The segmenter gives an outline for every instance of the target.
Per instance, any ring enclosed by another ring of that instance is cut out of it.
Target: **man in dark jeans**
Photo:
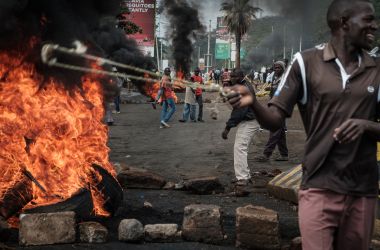
[[[276,161],[288,161],[288,150],[286,140],[286,128],[285,123],[281,128],[274,132],[271,131],[268,141],[266,145],[262,156],[257,157],[255,160],[263,162],[268,161],[273,152],[277,146],[280,153],[280,157],[275,158]],[[270,98],[273,98],[275,92],[276,92],[280,82],[281,82],[286,66],[283,61],[278,61],[274,63],[274,79],[271,85]]]
[[[196,101],[198,104],[199,108],[198,117],[198,121],[200,122],[204,122],[203,117],[203,103],[202,92],[202,88],[197,88],[195,91]],[[194,77],[193,75],[194,82],[198,83],[199,84],[204,84],[203,81],[202,77],[200,75],[200,69],[198,68],[196,68],[194,72]]]
[[[327,20],[332,36],[330,42],[296,54],[292,64],[286,73],[269,105],[265,106],[259,103],[252,88],[239,86],[230,89],[229,102],[235,107],[251,106],[260,125],[273,131],[281,128],[286,117],[291,117],[295,104],[297,104],[306,132],[306,140],[302,165],[302,180],[299,192],[299,223],[302,241],[302,249],[307,250],[369,250],[374,224],[379,189],[377,161],[376,157],[377,143],[380,139],[380,124],[377,123],[380,104],[380,60],[367,53],[372,49],[378,27],[375,17],[375,8],[370,0],[333,0],[327,14]]]

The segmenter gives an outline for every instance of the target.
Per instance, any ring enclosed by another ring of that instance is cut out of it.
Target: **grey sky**
[[[220,10],[221,3],[226,0],[204,0],[200,1],[191,1],[199,5],[199,10],[201,21],[202,22],[204,26],[208,28],[209,22],[210,19],[211,21],[211,25],[212,29],[216,28],[216,21],[218,16],[222,16],[223,14]],[[251,0],[252,3],[255,7],[258,6],[263,9],[263,14],[261,15],[274,15],[259,2],[267,1],[265,0]],[[164,32],[166,31],[165,25],[166,26],[167,21],[164,16],[161,16],[161,30],[161,35],[159,36],[164,36]],[[161,0],[157,0],[158,7],[161,3]],[[160,21],[159,19],[157,19],[157,23],[159,23]]]

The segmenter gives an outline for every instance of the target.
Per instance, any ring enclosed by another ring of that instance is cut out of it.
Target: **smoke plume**
[[[128,64],[149,69],[153,67],[152,63],[149,58],[144,57],[138,48],[135,42],[127,39],[124,33],[116,28],[115,16],[120,12],[120,0],[40,0],[0,0],[0,21],[2,24],[0,28],[0,51],[24,51],[33,38],[37,41],[25,57],[25,61],[35,63],[37,71],[47,78],[52,77],[59,80],[68,88],[72,86],[80,86],[82,74],[66,70],[51,68],[41,63],[40,56],[40,50],[44,43],[53,43],[68,47],[72,47],[73,41],[78,40],[85,44],[89,48],[88,52],[97,55]],[[60,60],[70,63],[83,66],[87,64],[84,60],[67,56],[60,56]],[[103,81],[109,83],[109,79]]]
[[[198,31],[203,30],[203,27],[199,19],[199,15],[198,10],[194,4],[190,5],[186,0],[164,0],[160,8],[162,13],[166,13],[169,17],[168,17],[170,24],[168,32],[171,39],[172,39],[173,53],[173,58],[174,56],[176,70],[180,70],[186,73],[190,72],[191,58],[193,50],[192,43],[192,39],[196,38],[195,32]]]

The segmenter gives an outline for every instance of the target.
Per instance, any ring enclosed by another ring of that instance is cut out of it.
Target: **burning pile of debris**
[[[83,217],[95,215],[106,216],[114,212],[122,198],[122,190],[115,177],[115,172],[108,159],[107,128],[102,121],[104,113],[104,102],[118,91],[111,77],[102,76],[53,68],[43,64],[39,55],[44,43],[49,42],[70,47],[73,41],[80,40],[88,47],[91,53],[143,68],[150,68],[151,62],[142,55],[133,41],[127,40],[122,31],[116,29],[114,24],[108,17],[116,16],[119,8],[119,1],[85,0],[80,2],[72,0],[27,0],[14,2],[4,1],[0,2],[0,18],[2,22],[0,44],[0,136],[0,164],[2,172],[0,176],[0,217],[14,223],[13,217],[22,212],[47,212],[71,210]],[[67,55],[60,55],[60,59],[67,63],[98,69],[106,67],[92,62]]]

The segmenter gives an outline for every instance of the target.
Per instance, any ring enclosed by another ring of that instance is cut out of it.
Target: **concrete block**
[[[76,233],[75,212],[60,212],[58,213],[34,214],[20,214],[19,244],[23,246],[42,245],[58,244],[67,243],[71,243],[75,242],[76,237]]]

